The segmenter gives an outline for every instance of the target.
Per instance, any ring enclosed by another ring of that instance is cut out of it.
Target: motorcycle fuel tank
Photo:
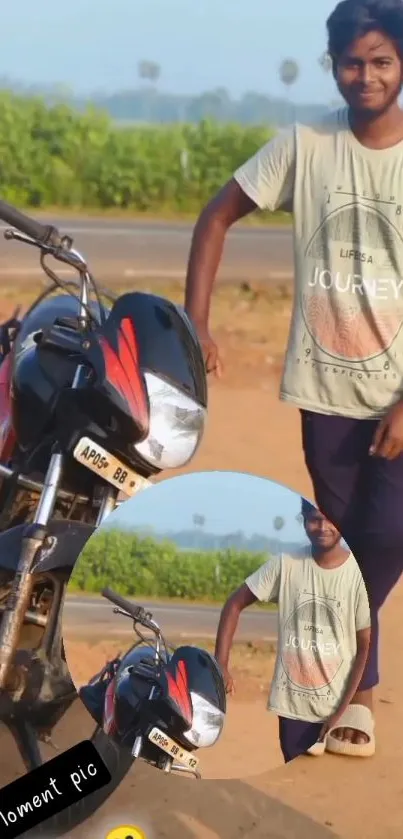
[[[51,326],[59,319],[75,319],[79,313],[79,301],[67,295],[57,295],[45,299],[26,315],[16,338],[12,353],[11,399],[13,424],[18,442],[22,450],[28,450],[36,444],[51,426],[56,397],[65,388],[71,386],[77,367],[77,360],[55,354],[53,364],[44,369],[35,336]]]

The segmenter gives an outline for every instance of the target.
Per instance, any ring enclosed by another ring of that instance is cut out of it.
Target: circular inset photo
[[[358,564],[335,527],[310,502],[282,485],[249,474],[215,471],[189,474],[164,481],[122,504],[87,541],[71,576],[63,616],[63,637],[69,669],[82,701],[106,734],[130,753],[133,761],[142,760],[165,772],[209,779],[245,778],[272,769],[301,755],[319,756],[333,744],[333,751],[342,751],[355,697],[365,667],[370,639],[370,615],[366,590]],[[363,750],[371,749],[372,733],[365,707],[352,724]]]

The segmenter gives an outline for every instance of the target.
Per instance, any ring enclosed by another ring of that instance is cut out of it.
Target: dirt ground
[[[352,839],[362,835],[369,839],[400,839],[403,810],[403,738],[401,734],[403,722],[401,651],[403,643],[403,589],[399,584],[384,607],[381,625],[381,684],[376,694],[377,755],[369,760],[357,761],[326,755],[320,758],[301,758],[286,767],[263,771],[268,742],[262,728],[262,717],[255,712],[242,718],[242,698],[238,698],[242,739],[254,761],[255,774],[241,780],[205,780],[201,782],[166,776],[140,764],[132,770],[116,792],[90,820],[69,834],[71,839],[104,838],[110,829],[122,823],[137,824],[145,830],[149,839],[179,836],[183,839],[285,839],[308,836],[312,839]],[[278,402],[278,378],[291,302],[289,292],[279,287],[274,293],[247,288],[221,291],[215,303],[213,318],[226,365],[226,375],[220,382],[212,381],[210,388],[210,412],[206,438],[190,469],[225,469],[246,471],[276,480],[311,498],[312,492],[301,454],[297,411]],[[93,727],[88,713],[77,703],[57,731],[58,746],[65,749],[89,734]],[[0,783],[5,784],[22,772],[5,733],[0,754]],[[1,308],[10,310],[11,295]]]

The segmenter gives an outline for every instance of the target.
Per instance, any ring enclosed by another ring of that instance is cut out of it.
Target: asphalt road
[[[133,280],[134,287],[136,279],[163,280],[180,280],[184,278],[192,231],[192,224],[98,219],[41,217],[44,223],[53,223],[63,232],[73,235],[75,247],[86,256],[94,275],[104,281]],[[229,281],[245,280],[256,281],[286,280],[292,277],[292,248],[291,231],[286,228],[262,228],[238,226],[229,232],[218,279]],[[22,280],[41,275],[37,251],[24,244],[2,240],[0,247],[0,283],[12,278]],[[1,225],[0,232],[4,231],[5,227]]]
[[[131,620],[113,613],[114,606],[103,598],[69,595],[66,600],[63,618],[63,632],[66,637],[89,635],[103,642],[114,635],[133,635]],[[221,608],[207,606],[174,604],[148,603],[142,600],[141,605],[152,613],[167,639],[171,636],[187,638],[215,638]],[[257,641],[274,640],[277,636],[277,616],[275,612],[250,610],[244,612],[239,622],[236,639],[246,641]]]

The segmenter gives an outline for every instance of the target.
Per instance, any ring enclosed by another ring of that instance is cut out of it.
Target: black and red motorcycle
[[[202,648],[185,645],[173,649],[168,645],[160,628],[151,613],[109,589],[105,589],[101,594],[117,607],[114,611],[132,620],[134,630],[140,639],[122,656],[110,662],[85,686],[80,689],[79,694],[85,705],[99,725],[114,742],[128,751],[134,761],[140,758],[166,772],[190,773],[197,778],[201,777],[197,753],[199,749],[214,746],[221,736],[226,715],[226,693],[223,675],[215,658]],[[151,637],[144,635],[139,626],[151,633]]]
[[[42,764],[40,742],[49,740],[54,728],[77,697],[65,660],[61,625],[64,596],[74,563],[92,532],[122,500],[147,487],[152,477],[164,470],[183,467],[194,455],[203,436],[207,407],[207,389],[204,362],[197,336],[185,312],[168,300],[152,294],[135,292],[116,297],[99,289],[83,256],[74,248],[72,239],[21,214],[0,200],[0,219],[13,226],[4,236],[39,249],[41,266],[51,282],[21,320],[4,323],[0,336],[0,721],[11,730],[28,771]],[[94,811],[119,783],[131,764],[125,750],[118,749],[99,727],[92,738],[112,773],[112,783],[42,828],[61,835]],[[60,278],[51,265],[60,262],[77,272],[78,280]]]

